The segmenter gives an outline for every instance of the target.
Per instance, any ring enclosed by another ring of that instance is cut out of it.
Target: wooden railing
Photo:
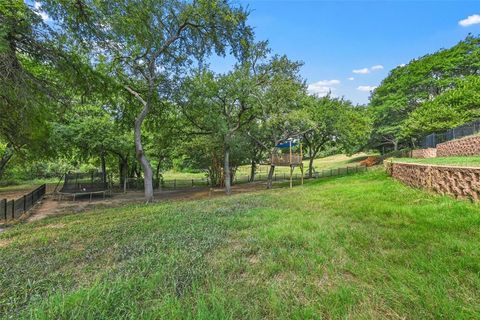
[[[271,165],[282,166],[297,165],[302,163],[302,156],[298,154],[273,154],[271,157]]]

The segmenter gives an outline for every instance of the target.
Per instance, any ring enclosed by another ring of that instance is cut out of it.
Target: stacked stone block
[[[437,149],[435,148],[428,148],[424,149],[420,149],[412,150],[411,153],[411,157],[414,158],[435,158],[437,155]]]
[[[421,188],[436,192],[441,194],[454,196],[455,198],[469,199],[476,202],[480,201],[480,167],[468,167],[440,166],[419,164],[386,162],[385,167],[388,174],[405,184],[417,188]]]
[[[462,156],[469,156],[480,155],[480,135],[476,135],[474,136],[470,136],[463,138],[442,143],[437,145],[437,157]]]

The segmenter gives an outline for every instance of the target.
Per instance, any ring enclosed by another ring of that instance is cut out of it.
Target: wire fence
[[[205,187],[212,186],[208,178],[198,178],[196,179],[164,179],[160,181],[162,189],[168,189],[172,190],[199,187]],[[363,165],[357,165],[355,166],[349,166],[338,168],[320,170],[313,173],[312,178],[321,178],[345,175],[359,172],[363,172],[367,170],[367,167]],[[260,173],[262,174],[256,174],[252,181],[250,175],[244,174],[234,176],[233,183],[238,184],[253,182],[268,182],[268,174]],[[144,187],[142,178],[132,178],[127,180],[127,185],[126,183],[127,190],[143,190]],[[290,174],[285,172],[280,173],[275,173],[272,177],[272,181],[275,182],[290,181]],[[297,181],[301,180],[302,176],[299,172],[292,175],[292,179]],[[158,180],[154,180],[154,187],[159,188]],[[309,178],[308,174],[304,174],[304,180]]]
[[[6,221],[16,219],[33,207],[35,204],[43,198],[46,192],[46,185],[44,184],[30,192],[17,199],[8,200],[6,199],[0,200],[0,220],[4,220]]]
[[[440,133],[433,133],[424,137],[420,144],[422,148],[435,148],[438,144],[471,135],[474,135],[480,132],[480,119],[476,120]]]

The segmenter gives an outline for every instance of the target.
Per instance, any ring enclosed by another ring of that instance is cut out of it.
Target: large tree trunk
[[[309,163],[308,174],[309,178],[312,178],[313,176],[313,161],[314,159],[313,150],[311,146],[310,145],[308,149],[309,151]]]
[[[140,115],[135,122],[135,127],[134,131],[136,156],[137,159],[140,163],[142,167],[144,175],[144,196],[147,203],[153,201],[154,197],[153,178],[153,171],[149,161],[146,156],[144,152],[141,137],[141,126],[144,116],[142,119],[141,114],[143,113],[143,109]]]
[[[230,172],[229,155],[229,150],[227,146],[225,147],[224,156],[224,177],[225,187],[225,191],[227,195],[231,194],[231,176]]]
[[[312,157],[314,156],[310,157],[309,162],[309,171],[308,175],[310,179],[311,178],[313,177],[313,165],[314,157]]]
[[[123,188],[124,190],[124,192],[126,192],[126,188],[128,172],[128,156],[123,157],[119,155],[119,175],[120,179],[119,188]]]
[[[308,167],[309,174],[309,178],[312,178],[313,176],[314,166],[313,168],[313,163],[319,151],[320,147],[321,146],[316,146],[318,147],[309,148],[309,169]]]
[[[150,100],[146,101],[135,91],[129,87],[125,86],[126,90],[130,92],[136,99],[142,103],[143,107],[135,120],[134,129],[134,135],[136,158],[140,163],[142,167],[144,175],[144,196],[147,203],[153,201],[154,196],[153,179],[153,171],[149,161],[144,152],[141,136],[141,127],[145,118],[149,111],[149,106]],[[150,97],[152,92],[152,85],[150,85]]]
[[[254,159],[252,159],[251,162],[251,169],[249,181],[252,182],[254,181],[256,173],[256,163]]]
[[[274,174],[275,166],[270,166],[267,182],[267,189],[273,188],[272,187],[273,176]]]
[[[13,155],[13,149],[10,144],[8,144],[1,158],[0,159],[0,180],[3,175],[5,171],[8,162],[9,162]]]
[[[100,155],[101,161],[102,179],[102,183],[104,187],[105,189],[107,184],[106,171],[106,165],[105,152],[106,151],[102,150]]]

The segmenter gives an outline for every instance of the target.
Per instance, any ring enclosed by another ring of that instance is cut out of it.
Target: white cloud
[[[403,63],[399,65],[399,67],[403,67],[407,65],[404,63]]]
[[[353,73],[358,74],[368,74],[371,72],[380,70],[384,69],[384,66],[382,65],[375,65],[369,68],[366,67],[361,69],[356,69],[352,70]]]
[[[377,70],[381,70],[385,68],[384,67],[383,65],[375,65],[371,67],[372,72],[373,71]]]
[[[370,86],[366,85],[368,86],[359,86],[358,85],[357,90],[365,92],[370,92],[376,89],[378,87],[376,86]]]
[[[354,77],[350,77],[349,76],[348,80],[352,81],[356,79]]]
[[[458,24],[463,27],[467,27],[476,24],[480,24],[480,15],[476,14],[469,16],[465,19],[459,21]]]
[[[336,90],[335,86],[340,84],[340,80],[321,80],[317,82],[308,85],[307,89],[310,94],[321,96],[324,96]]]
[[[50,19],[50,17],[45,12],[41,11],[41,3],[37,2],[34,2],[34,8],[36,12],[43,20],[44,21],[49,21]]]
[[[353,73],[358,74],[366,74],[370,73],[370,70],[367,68],[363,68],[361,69],[356,69],[352,70]]]

